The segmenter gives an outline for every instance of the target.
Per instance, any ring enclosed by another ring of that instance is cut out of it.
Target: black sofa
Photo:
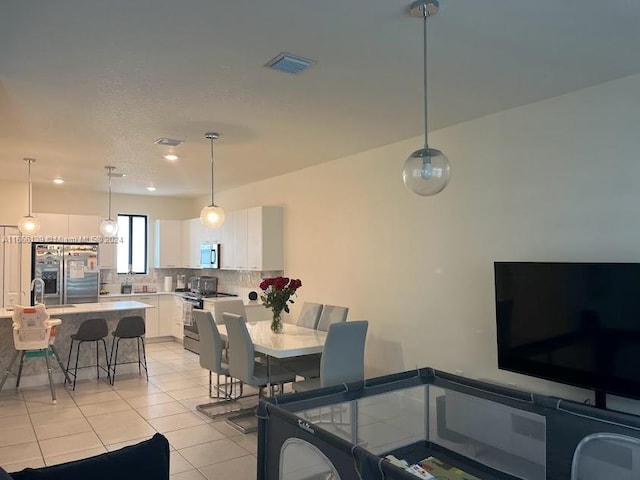
[[[111,452],[88,458],[42,468],[27,468],[19,472],[9,473],[0,468],[0,480],[103,480],[169,480],[169,443],[163,435],[156,433],[151,439]]]

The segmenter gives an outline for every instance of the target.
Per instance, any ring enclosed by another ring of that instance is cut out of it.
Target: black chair
[[[75,390],[77,377],[77,372],[78,368],[86,368],[95,366],[89,365],[78,366],[80,349],[81,345],[86,342],[96,342],[96,364],[95,364],[98,380],[100,368],[107,373],[108,380],[111,381],[110,377],[109,358],[108,359],[105,339],[108,334],[108,327],[105,319],[101,318],[94,318],[88,319],[82,322],[77,332],[71,335],[71,341],[66,369],[65,384],[69,378],[68,375],[73,375],[73,390]],[[99,364],[99,343],[101,340],[104,348],[106,368]],[[75,366],[73,373],[70,370],[70,364],[73,348],[77,341]]]
[[[112,333],[113,337],[110,359],[110,364],[112,369],[111,378],[111,384],[114,385],[115,381],[116,368],[118,364],[123,364],[138,363],[139,373],[141,373],[141,367],[144,367],[147,381],[148,381],[148,375],[145,348],[144,340],[145,330],[145,323],[143,318],[139,316],[128,316],[120,319],[115,329]],[[117,359],[120,340],[125,339],[134,339],[134,337],[137,341],[138,361],[134,361],[117,363]],[[140,345],[142,345],[142,362],[140,354]],[[114,354],[114,347],[115,349],[115,357]]]

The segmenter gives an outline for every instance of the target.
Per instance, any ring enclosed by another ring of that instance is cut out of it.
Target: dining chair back
[[[229,371],[232,376],[250,385],[254,385],[255,350],[246,325],[245,319],[240,315],[225,312],[223,315],[224,322],[227,328],[227,337],[229,345]]]
[[[323,305],[318,303],[304,302],[302,306],[301,310],[296,322],[298,326],[304,327],[312,329],[316,329],[323,309]]]
[[[324,305],[316,328],[322,331],[328,332],[330,325],[336,323],[345,322],[349,311],[348,307],[335,306],[331,305]]]
[[[224,312],[230,313],[241,316],[246,319],[246,310],[242,300],[238,299],[229,300],[219,301],[213,302],[213,316],[215,323],[223,325],[225,324],[223,316]]]
[[[366,337],[368,326],[368,320],[334,323],[330,325],[322,354],[320,365],[320,383],[322,387],[360,381],[364,380],[364,357]]]
[[[342,322],[331,324],[325,342],[320,362],[319,377],[309,377],[305,373],[294,370],[300,375],[306,377],[304,381],[294,382],[292,386],[295,392],[314,390],[319,388],[364,380],[364,356],[366,336],[368,327],[368,321],[358,321]]]
[[[229,375],[228,365],[223,364],[223,344],[217,327],[213,319],[211,312],[200,310],[193,310],[193,318],[198,329],[200,342],[199,345],[199,362],[201,367],[217,374],[222,375]]]

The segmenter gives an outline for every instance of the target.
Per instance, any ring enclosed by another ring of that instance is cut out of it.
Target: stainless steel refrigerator
[[[42,288],[44,286],[44,304],[49,305],[88,303],[98,302],[99,285],[98,248],[98,243],[81,244],[67,243],[33,243],[32,248],[32,279],[40,278],[43,282],[35,282],[32,294],[32,302],[41,300]]]

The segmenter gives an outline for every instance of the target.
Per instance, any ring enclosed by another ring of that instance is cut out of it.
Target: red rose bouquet
[[[282,332],[282,324],[281,315],[283,310],[289,314],[289,303],[295,303],[291,297],[295,295],[298,288],[302,286],[301,280],[297,279],[292,279],[280,276],[276,277],[263,279],[259,286],[264,292],[260,297],[264,306],[272,310],[273,314],[273,319],[271,327],[272,331],[278,333]]]

